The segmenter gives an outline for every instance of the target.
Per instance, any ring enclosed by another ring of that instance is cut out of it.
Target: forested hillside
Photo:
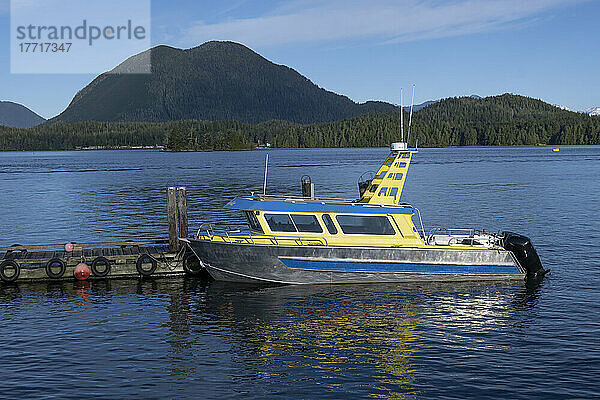
[[[184,50],[166,46],[158,46],[127,60],[113,70],[99,76],[77,94],[65,111],[50,121],[54,123],[66,123],[91,120],[112,122],[121,121],[161,122],[179,120],[232,120],[250,123],[256,123],[276,119],[304,123],[310,123],[339,120],[374,112],[392,112],[398,107],[382,102],[369,102],[359,105],[347,97],[322,89],[291,68],[273,63],[241,44],[230,42],[208,42],[197,47]],[[131,66],[151,60],[151,74],[131,74],[122,72],[132,70]]]
[[[84,122],[69,124],[43,125],[28,129],[0,127],[0,150],[54,150],[93,146],[133,146],[164,145],[171,150],[208,150],[247,149],[268,143],[273,147],[382,147],[399,140],[400,124],[399,113],[376,113],[334,122],[302,125],[284,121],[269,121],[257,124],[250,124],[232,121],[205,121],[189,120],[158,123],[141,122],[129,123]],[[411,138],[411,146],[418,137],[420,146],[519,145],[552,144],[600,144],[600,117],[562,110],[541,101],[521,96],[505,94],[481,99],[467,97],[446,99],[424,108],[414,114]],[[405,131],[408,124],[405,117]]]
[[[600,144],[600,118],[563,110],[538,100],[516,95],[507,94],[481,99],[467,97],[446,99],[422,109],[414,114],[410,143],[414,145],[417,138],[420,146],[523,145],[548,144]],[[399,140],[400,124],[399,113],[386,114],[372,114],[335,122],[305,125],[292,124],[281,121],[272,121],[256,125],[245,125],[239,128],[255,143],[269,143],[275,147],[364,147],[387,146],[392,142]],[[195,139],[203,136],[204,129],[178,126],[168,131],[167,142],[171,149],[202,149],[202,144]],[[408,123],[405,117],[405,132],[408,132]]]

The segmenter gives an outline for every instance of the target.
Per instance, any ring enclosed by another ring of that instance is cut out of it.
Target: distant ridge
[[[0,101],[0,125],[4,126],[20,128],[29,128],[44,123],[45,119],[21,104],[7,101]]]
[[[438,102],[442,100],[429,100],[431,101],[426,101],[422,103],[418,104],[416,104],[413,106],[413,110],[414,112],[418,111],[422,109]],[[410,111],[411,106],[410,105],[402,107],[407,111]]]
[[[437,99],[439,100],[434,100],[426,101],[422,103],[418,104],[413,105],[413,111],[418,111],[424,108],[437,103],[446,99]],[[482,99],[482,97],[475,94],[468,96],[469,98],[476,99]],[[404,106],[405,111],[410,111],[410,105],[406,106]]]
[[[152,67],[152,74],[140,75],[120,73],[130,69],[131,65],[148,60],[146,52],[133,56],[110,72],[100,75],[78,93],[63,112],[51,120],[52,123],[86,121],[138,121],[159,122],[190,119],[201,120],[232,120],[250,123],[256,123],[271,120],[283,120],[300,123],[308,123],[334,121],[375,112],[397,112],[397,107],[389,103],[374,101],[358,104],[347,97],[322,89],[291,68],[273,63],[239,43],[214,41],[186,50],[165,46],[155,47],[149,50]]]
[[[164,146],[171,151],[200,151],[249,149],[268,143],[274,148],[347,147],[386,147],[400,138],[400,117],[398,112],[367,114],[339,121],[309,124],[301,124],[279,120],[250,124],[230,120],[212,121],[187,120],[163,122],[96,122],[90,121],[62,124],[45,124],[28,129],[0,127],[0,150],[58,150],[82,148],[113,148],[151,146]],[[445,98],[414,113],[410,144],[415,145],[417,138],[420,147],[459,146],[534,145],[542,144],[557,145],[575,144],[579,145],[600,144],[600,117],[563,110],[537,99],[511,94],[505,94],[478,99],[470,96]],[[409,118],[404,118],[406,133]]]

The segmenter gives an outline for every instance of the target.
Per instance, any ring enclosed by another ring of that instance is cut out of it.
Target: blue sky
[[[274,62],[290,66],[322,87],[348,96],[356,101],[379,100],[399,103],[399,87],[409,88],[416,83],[415,103],[446,97],[475,94],[486,96],[509,92],[533,97],[578,110],[600,105],[600,1],[572,0],[487,0],[418,1],[414,0],[335,0],[327,1],[305,0],[280,1],[275,0],[173,1],[153,0],[152,5],[152,43],[187,48],[215,39],[240,41]],[[0,0],[0,99],[21,103],[48,119],[64,109],[75,94],[96,76],[89,74],[10,74],[10,9],[8,0]]]

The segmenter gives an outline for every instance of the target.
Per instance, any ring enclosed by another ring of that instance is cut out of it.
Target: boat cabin
[[[250,232],[218,229],[209,224],[200,228],[197,235],[199,239],[231,243],[304,246],[309,245],[370,247],[447,247],[498,248],[498,236],[469,229],[449,230],[434,228],[427,237],[420,222],[420,232],[413,222],[412,217],[420,214],[417,209],[408,204],[400,202],[407,173],[415,150],[408,150],[406,143],[393,143],[389,154],[373,178],[366,181],[359,181],[360,198],[356,200],[327,198],[256,195],[235,198],[226,204],[225,208],[244,212]]]
[[[348,200],[293,197],[276,197],[255,195],[248,197],[238,197],[228,203],[225,208],[243,211],[245,215],[252,235],[258,236],[262,235],[276,237],[296,237],[301,239],[322,239],[327,245],[336,246],[358,245],[387,247],[394,246],[416,246],[424,244],[411,218],[417,212],[409,205],[391,205],[369,204]]]

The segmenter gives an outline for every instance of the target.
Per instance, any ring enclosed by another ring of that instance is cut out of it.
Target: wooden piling
[[[177,187],[177,203],[178,225],[179,238],[187,238],[189,234],[188,229],[187,203],[186,189],[185,187]]]
[[[177,192],[175,187],[167,187],[167,212],[168,220],[169,242],[169,249],[174,252],[178,250],[179,246],[179,242],[178,237],[179,237],[178,226],[177,205],[176,194]]]

